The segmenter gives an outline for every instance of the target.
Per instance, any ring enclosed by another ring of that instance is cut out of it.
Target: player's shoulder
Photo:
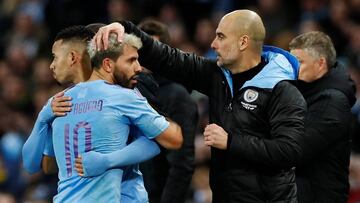
[[[137,88],[132,89],[128,88],[125,88],[121,86],[120,86],[113,88],[117,91],[112,92],[115,93],[117,93],[113,96],[123,101],[126,100],[124,101],[130,102],[138,100],[143,100],[145,99]]]
[[[136,100],[143,100],[145,99],[137,88],[132,88],[134,89],[124,87],[120,85],[108,83],[105,80],[104,85],[101,90],[107,92],[108,95],[114,99],[121,100],[133,101]]]

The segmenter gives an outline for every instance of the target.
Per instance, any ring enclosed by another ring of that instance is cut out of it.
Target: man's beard
[[[59,81],[55,79],[56,84],[60,85],[58,86],[63,86]]]
[[[135,87],[131,87],[130,84],[131,79],[126,79],[125,76],[124,76],[121,74],[117,72],[114,73],[114,77],[116,84],[117,84],[126,88],[134,89],[133,88]]]

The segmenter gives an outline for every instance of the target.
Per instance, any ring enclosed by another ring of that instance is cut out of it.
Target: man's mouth
[[[130,80],[138,82],[137,81],[139,76],[137,75],[133,76],[130,78]]]

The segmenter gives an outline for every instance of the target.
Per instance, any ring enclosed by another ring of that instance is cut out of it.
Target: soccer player
[[[59,167],[59,194],[54,198],[55,202],[72,201],[119,202],[120,191],[121,169],[110,170],[98,177],[90,179],[82,179],[73,170],[74,160],[81,152],[92,150],[106,153],[125,146],[129,129],[131,124],[135,124],[141,130],[151,137],[161,134],[157,138],[158,142],[166,146],[173,146],[178,147],[181,142],[181,136],[178,126],[170,122],[170,124],[150,108],[142,97],[136,94],[136,91],[123,88],[119,86],[109,84],[115,82],[124,85],[128,82],[130,83],[136,83],[136,74],[138,69],[137,52],[135,47],[139,47],[134,37],[128,37],[133,45],[129,45],[125,42],[118,46],[117,52],[107,52],[102,56],[106,57],[108,53],[111,59],[104,58],[107,67],[101,67],[93,72],[89,83],[80,83],[66,92],[73,97],[74,108],[66,117],[56,118],[53,124],[54,130],[54,141],[55,153]],[[53,67],[57,79],[67,79],[72,80],[69,73],[73,67],[69,64],[69,69],[60,70],[59,67]],[[174,139],[169,142],[161,138],[164,138],[173,133],[180,136],[174,136],[180,139]],[[67,59],[63,57],[55,58],[54,61]],[[76,54],[69,54],[66,56],[77,58]],[[94,189],[99,187],[103,189],[101,192]],[[127,78],[128,74],[133,74],[131,79]],[[105,79],[105,81],[95,81],[99,79]],[[108,123],[114,122],[113,126]],[[60,46],[65,45],[60,42]],[[25,152],[23,156],[28,156]],[[71,187],[71,192],[67,189]],[[106,183],[107,178],[110,182]],[[130,60],[128,57],[130,52]],[[106,194],[105,198],[102,194]],[[59,50],[66,50],[65,48]]]
[[[58,33],[55,40],[53,50],[54,59],[51,65],[55,78],[59,84],[66,86],[87,80],[92,72],[90,63],[90,59],[86,49],[87,41],[91,40],[94,33],[83,26],[74,26],[65,29]],[[57,166],[55,161],[52,157],[46,155],[53,155],[52,139],[51,134],[51,123],[54,118],[54,115],[61,116],[55,112],[53,113],[49,105],[45,105],[39,114],[31,134],[23,147],[23,155],[24,167],[28,172],[33,173],[40,171],[42,166],[43,171],[46,173],[52,173],[57,172]],[[131,148],[123,148],[131,152],[128,156],[124,152],[122,157],[126,157],[126,161],[130,164],[129,159],[136,163],[149,159],[156,155],[159,151],[158,147],[155,143],[144,137],[141,136],[129,145]],[[140,153],[143,151],[136,151],[137,147],[147,151],[147,153]],[[50,98],[52,105],[57,98]],[[118,161],[123,161],[119,157]],[[70,109],[67,106],[65,109]],[[68,99],[70,97],[64,97]]]

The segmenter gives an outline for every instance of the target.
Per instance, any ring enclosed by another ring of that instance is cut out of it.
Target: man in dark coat
[[[100,29],[94,38],[98,48],[107,48],[107,40],[109,32],[116,31],[120,40],[124,31],[134,33],[142,39],[144,45],[139,56],[140,63],[153,71],[203,93],[209,97],[210,110],[209,119],[210,123],[204,130],[204,142],[207,146],[211,146],[211,159],[210,184],[213,194],[213,203],[236,203],[297,202],[294,166],[301,154],[300,142],[304,132],[304,120],[306,104],[302,95],[288,80],[297,80],[298,68],[298,62],[293,56],[286,52],[277,48],[263,46],[265,35],[265,29],[261,19],[255,12],[248,10],[238,10],[227,14],[222,18],[216,31],[216,37],[212,43],[212,47],[218,55],[216,61],[183,52],[156,41],[141,31],[130,22],[124,21],[106,26]]]
[[[300,69],[298,87],[306,100],[308,109],[305,122],[305,134],[303,146],[303,156],[296,170],[296,177],[298,189],[298,199],[300,203],[346,203],[349,190],[349,184],[348,177],[349,173],[350,143],[350,124],[351,114],[350,110],[355,101],[355,87],[346,70],[336,62],[336,53],[331,39],[325,34],[321,32],[310,32],[298,36],[290,42],[290,47],[291,53],[297,57],[300,63]]]

